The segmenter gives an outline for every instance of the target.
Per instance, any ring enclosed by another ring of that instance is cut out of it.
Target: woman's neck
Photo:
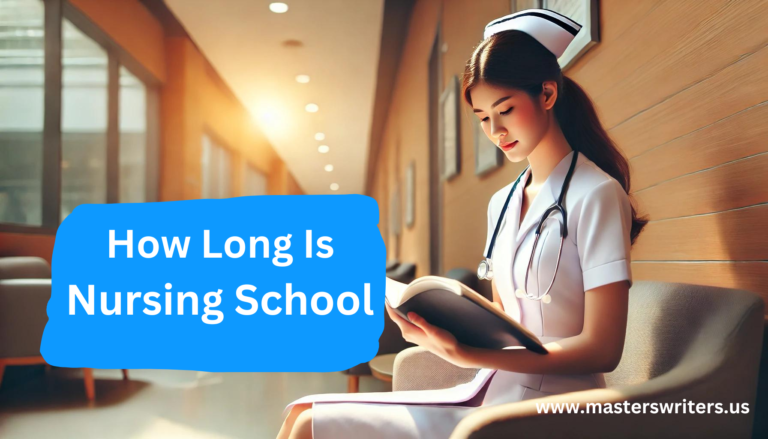
[[[551,128],[532,152],[527,157],[530,167],[531,178],[529,180],[533,190],[536,191],[541,187],[554,169],[562,160],[566,156],[572,151],[572,149],[559,127],[554,122],[550,124]]]

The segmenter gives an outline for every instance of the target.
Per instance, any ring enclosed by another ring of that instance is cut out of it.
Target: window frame
[[[107,196],[106,203],[119,203],[120,187],[119,163],[120,141],[119,117],[120,68],[124,67],[144,84],[146,92],[146,147],[145,202],[159,201],[160,127],[160,93],[161,81],[80,10],[66,0],[41,0],[44,5],[44,86],[43,136],[42,225],[31,225],[0,222],[0,232],[55,235],[61,220],[61,195],[62,128],[61,124],[62,110],[62,37],[63,19],[67,20],[104,49],[108,57],[107,122],[107,164],[106,168]]]

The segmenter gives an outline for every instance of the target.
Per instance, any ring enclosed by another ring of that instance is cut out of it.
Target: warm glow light
[[[326,145],[321,145],[318,147],[318,151],[321,153],[326,153],[329,151],[329,147]]]
[[[329,172],[333,171],[333,165],[331,164],[327,164],[329,165],[326,165],[324,169],[325,169],[325,171]]]
[[[284,13],[288,11],[288,5],[280,2],[270,3],[269,8],[270,10],[275,13]]]
[[[320,141],[325,140],[325,134],[321,132],[319,132],[315,134],[315,140]]]
[[[274,109],[263,109],[258,113],[257,120],[263,127],[270,127],[274,129],[280,129],[282,125],[283,119],[280,115],[279,112]]]
[[[310,77],[307,75],[297,75],[296,77],[296,81],[300,83],[305,84],[309,82],[310,81]]]
[[[317,112],[319,109],[318,105],[314,104],[315,103],[310,103],[305,106],[305,110],[308,112],[313,113]]]
[[[339,189],[339,185],[337,183],[333,183],[330,185],[330,189],[333,191],[337,191]]]

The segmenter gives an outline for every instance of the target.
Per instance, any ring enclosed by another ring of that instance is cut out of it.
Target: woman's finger
[[[408,317],[411,323],[419,328],[425,332],[425,333],[430,334],[433,332],[433,326],[420,316],[413,312],[408,313]]]
[[[403,318],[396,312],[391,308],[387,305],[387,311],[391,319],[400,326],[404,324],[410,324],[410,322],[409,322]]]
[[[422,337],[425,335],[423,330],[417,326],[402,317],[396,312],[389,307],[388,311],[392,319],[399,327],[404,338],[408,337],[407,341],[411,339]]]
[[[408,316],[414,324],[423,331],[425,335],[435,340],[440,340],[440,342],[449,345],[454,345],[456,342],[456,338],[449,332],[443,329],[429,323],[422,317],[414,313],[409,313]]]

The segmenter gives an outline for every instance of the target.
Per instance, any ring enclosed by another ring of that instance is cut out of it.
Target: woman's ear
[[[558,95],[557,84],[555,81],[545,81],[542,85],[542,105],[541,105],[544,110],[549,110],[553,108],[555,104]]]

